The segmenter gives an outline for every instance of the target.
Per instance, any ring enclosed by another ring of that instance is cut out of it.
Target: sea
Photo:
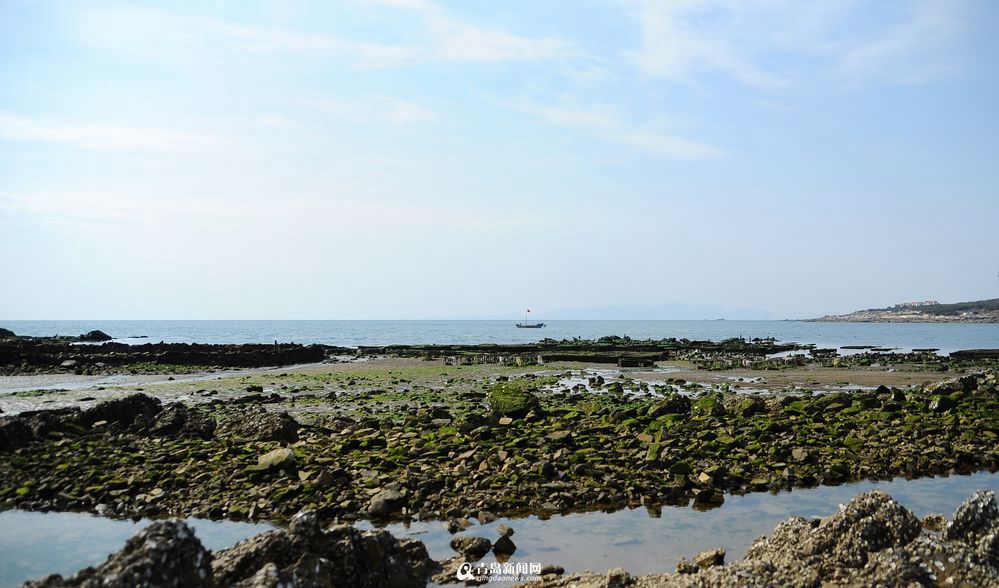
[[[547,338],[559,340],[576,338],[593,339],[609,335],[626,336],[636,339],[658,339],[671,338],[716,341],[731,338],[773,338],[781,342],[811,343],[824,348],[865,345],[908,351],[914,349],[937,349],[942,354],[962,349],[999,348],[999,324],[929,323],[831,323],[785,320],[562,320],[546,321],[546,327],[539,329],[517,329],[517,319],[505,320],[71,320],[0,320],[0,326],[23,336],[77,335],[93,330],[100,330],[125,343],[285,343],[324,344],[350,347],[401,344],[429,344],[532,343]]]

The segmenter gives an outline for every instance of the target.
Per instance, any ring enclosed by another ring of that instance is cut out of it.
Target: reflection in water
[[[511,561],[551,563],[563,566],[569,572],[589,570],[600,572],[621,566],[633,573],[672,572],[677,559],[716,547],[727,549],[727,562],[741,558],[756,537],[770,533],[776,524],[790,516],[823,517],[830,515],[860,492],[879,487],[920,516],[935,512],[950,517],[958,505],[979,488],[999,491],[999,475],[985,472],[975,475],[912,480],[898,479],[888,482],[863,482],[835,487],[803,489],[778,494],[756,493],[740,496],[728,496],[720,508],[700,513],[688,508],[665,506],[651,513],[644,508],[607,513],[599,512],[566,515],[544,520],[533,517],[521,519],[500,519],[487,525],[471,527],[465,533],[493,539],[498,538],[497,526],[507,524],[515,530],[513,540],[518,548]],[[394,524],[387,527],[394,535],[413,537],[424,541],[432,558],[441,559],[456,555],[449,546],[451,536],[440,522],[418,522],[407,525]],[[484,561],[495,561],[490,554]]]
[[[920,516],[935,512],[950,517],[958,505],[978,488],[999,491],[999,475],[985,472],[973,475],[863,483],[798,490],[775,495],[760,493],[727,497],[722,507],[701,513],[689,508],[663,506],[661,510],[627,509],[609,513],[597,512],[565,515],[543,520],[536,517],[498,520],[487,525],[471,527],[466,533],[496,539],[498,526],[505,523],[514,529],[513,541],[518,548],[510,561],[550,563],[564,566],[570,572],[589,570],[601,572],[620,565],[633,573],[672,571],[676,560],[717,546],[727,549],[729,561],[741,558],[756,537],[770,532],[777,523],[790,516],[827,517],[860,492],[876,487],[884,490]],[[27,578],[40,578],[50,573],[70,574],[86,566],[98,564],[150,521],[137,522],[107,519],[80,513],[39,513],[15,510],[0,512],[0,587],[18,586]],[[268,529],[270,525],[189,519],[202,543],[209,549],[218,550]],[[386,528],[398,537],[412,537],[423,541],[434,559],[444,559],[456,555],[449,546],[451,536],[440,521],[390,525]],[[360,522],[359,528],[372,528],[369,522]],[[489,554],[485,562],[497,561]]]
[[[83,568],[103,562],[109,554],[121,549],[125,541],[151,522],[148,518],[138,521],[108,519],[84,513],[46,513],[11,510],[0,513],[0,587],[19,586],[27,579],[39,579],[52,573],[69,575]],[[243,539],[273,528],[272,525],[196,519],[186,519],[194,527],[197,537],[207,549],[216,550],[228,547]]]

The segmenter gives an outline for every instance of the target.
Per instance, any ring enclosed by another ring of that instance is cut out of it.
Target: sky
[[[50,2],[0,0],[0,319],[391,319],[519,317],[530,307],[537,317],[634,318],[801,318],[927,299],[949,302],[999,297],[999,3],[987,1],[715,0],[505,0],[346,0],[323,2]]]

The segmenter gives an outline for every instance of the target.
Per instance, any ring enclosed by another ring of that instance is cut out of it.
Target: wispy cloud
[[[396,66],[418,61],[420,57],[419,49],[415,47],[357,41],[330,34],[321,34],[246,26],[210,20],[203,20],[198,22],[205,31],[230,39],[241,49],[254,52],[279,52],[343,57],[352,60],[355,65],[366,67],[377,67]]]
[[[774,88],[788,84],[786,79],[755,64],[746,47],[735,44],[737,37],[717,12],[725,2],[692,1],[662,2],[655,0],[639,0],[631,4],[641,29],[643,46],[639,52],[632,53],[631,57],[638,68],[648,75],[682,81],[687,80],[705,70],[715,70],[732,76],[749,85],[764,88]]]
[[[708,74],[721,74],[758,89],[775,90],[792,84],[807,70],[821,77],[846,78],[856,82],[874,81],[907,83],[933,80],[948,71],[947,48],[957,38],[968,13],[965,1],[942,2],[926,0],[914,4],[907,10],[898,11],[888,5],[873,6],[848,0],[742,2],[737,0],[681,0],[669,3],[656,0],[624,0],[641,32],[641,48],[627,54],[634,66],[645,75],[685,82],[696,82]]]
[[[156,128],[57,122],[9,114],[0,114],[0,138],[28,141],[38,141],[70,144],[90,149],[109,150],[172,151],[199,151],[216,146],[218,141],[207,135]]]
[[[453,18],[437,5],[426,0],[376,0],[381,4],[417,12],[426,24],[430,44],[424,48],[427,58],[449,62],[497,62],[534,60],[560,57],[569,54],[569,43],[562,39],[554,38],[529,38],[498,28],[480,26]]]
[[[916,5],[904,21],[893,24],[872,38],[847,47],[835,68],[838,75],[855,82],[876,79],[900,83],[917,83],[929,81],[952,71],[953,67],[948,64],[946,57],[948,44],[959,35],[964,25],[965,8],[962,2],[956,0],[951,2],[924,1]]]
[[[336,117],[349,122],[361,123],[372,122],[385,122],[395,124],[406,124],[428,122],[435,120],[437,116],[433,110],[413,102],[390,96],[379,96],[368,100],[338,100],[334,99],[312,100],[303,101],[303,105]]]
[[[511,104],[515,110],[539,117],[553,124],[587,131],[604,140],[630,146],[661,158],[691,160],[711,158],[721,154],[719,149],[703,143],[678,137],[663,131],[650,130],[647,126],[628,124],[622,120],[616,110],[610,107],[602,106],[580,108],[574,107],[543,105],[528,101],[521,101]]]
[[[432,62],[471,63],[493,63],[555,58],[567,54],[568,42],[553,38],[531,38],[496,27],[481,26],[453,18],[432,3],[388,0],[379,0],[371,4],[394,11],[415,12],[422,24],[422,29],[413,31],[412,39],[404,43],[391,43],[371,38],[362,40],[334,31],[308,31],[246,24],[232,21],[190,16],[147,8],[119,8],[86,15],[81,30],[94,42],[121,48],[132,47],[141,52],[153,52],[164,58],[171,58],[180,46],[199,51],[217,51],[220,46],[254,53],[283,53],[342,59],[354,66],[364,68],[393,67]]]

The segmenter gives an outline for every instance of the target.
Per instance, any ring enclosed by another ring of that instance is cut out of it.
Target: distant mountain
[[[808,319],[817,322],[906,322],[911,323],[922,322],[959,323],[999,323],[999,299],[991,299],[949,304],[941,304],[934,301],[902,303],[888,308],[861,310],[842,315],[829,315],[816,319]]]
[[[734,309],[711,305],[694,305],[677,303],[651,305],[612,305],[550,310],[537,312],[537,318],[545,320],[709,320],[717,319],[740,320],[772,320],[777,317],[772,313],[758,310]]]

